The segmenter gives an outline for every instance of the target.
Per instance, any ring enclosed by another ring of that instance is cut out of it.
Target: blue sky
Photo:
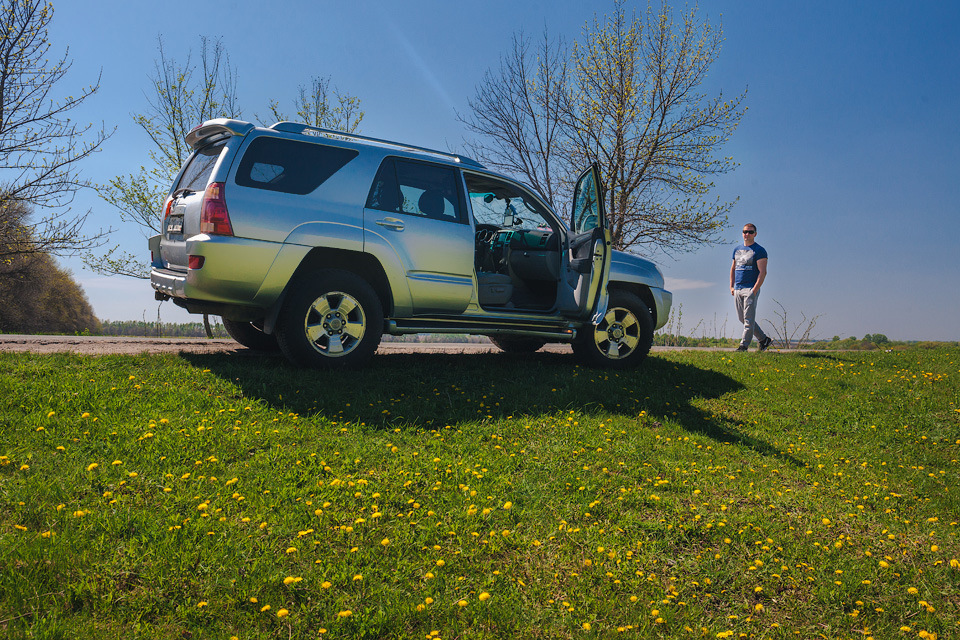
[[[717,196],[740,199],[730,216],[729,243],[675,256],[655,255],[681,308],[684,334],[733,335],[736,320],[727,286],[731,252],[743,222],[758,224],[758,242],[769,250],[769,273],[760,302],[760,317],[777,323],[775,299],[787,310],[791,330],[801,317],[819,316],[814,336],[859,336],[880,332],[894,339],[960,339],[960,259],[960,180],[955,176],[960,159],[960,3],[831,0],[797,3],[744,0],[703,1],[700,14],[724,27],[725,45],[706,83],[706,93],[734,95],[748,88],[746,116],[724,151],[741,163],[736,172],[715,179]],[[131,114],[143,110],[160,34],[169,53],[181,61],[203,35],[221,38],[239,75],[239,95],[247,117],[266,113],[269,99],[289,102],[312,75],[331,76],[333,85],[362,99],[364,133],[436,148],[458,148],[468,134],[457,119],[487,68],[496,67],[518,28],[536,36],[545,27],[569,40],[578,37],[586,21],[612,11],[612,2],[590,0],[457,2],[252,2],[89,0],[57,3],[51,35],[55,52],[68,47],[74,66],[60,90],[70,92],[93,81],[102,70],[101,90],[75,116],[117,127],[116,133],[84,169],[84,176],[99,183],[134,170],[146,161],[148,139],[132,122]],[[66,260],[101,319],[156,319],[158,307],[146,282],[92,275],[76,260]],[[116,238],[127,250],[147,250],[138,229],[120,226],[112,206],[87,193],[75,205],[93,211],[90,225],[119,228]],[[168,303],[159,308],[165,321],[184,321],[193,318]]]

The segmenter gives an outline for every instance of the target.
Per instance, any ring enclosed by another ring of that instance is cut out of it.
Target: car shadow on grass
[[[765,441],[750,435],[742,422],[703,410],[695,401],[716,398],[745,389],[741,383],[721,373],[651,355],[638,370],[610,371],[578,366],[569,354],[539,352],[520,356],[500,353],[448,353],[379,353],[364,370],[317,371],[294,368],[280,357],[266,355],[208,354],[180,354],[191,365],[204,369],[238,386],[245,397],[260,400],[278,411],[295,413],[303,417],[322,416],[337,423],[387,429],[406,428],[436,429],[479,421],[555,415],[572,411],[581,415],[612,414],[633,420],[640,428],[659,429],[668,421],[679,424],[684,430],[724,443],[739,445],[802,466],[801,462]]]

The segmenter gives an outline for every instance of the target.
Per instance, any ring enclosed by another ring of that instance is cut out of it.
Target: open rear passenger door
[[[612,253],[612,243],[603,201],[599,167],[598,163],[593,163],[578,179],[574,192],[570,227],[572,232],[570,243],[572,268],[581,274],[576,294],[578,302],[578,318],[591,318],[596,325],[605,313],[608,300],[607,289]]]

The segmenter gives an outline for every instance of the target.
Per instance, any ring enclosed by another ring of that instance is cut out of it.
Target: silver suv
[[[622,368],[639,365],[651,347],[654,330],[666,323],[672,298],[657,267],[647,260],[611,249],[597,167],[589,167],[577,182],[568,226],[536,192],[465,157],[394,142],[286,122],[263,128],[237,120],[215,119],[198,126],[185,138],[194,150],[176,178],[164,207],[163,233],[149,239],[152,256],[151,283],[158,299],[170,299],[191,313],[219,315],[232,338],[253,349],[279,349],[295,364],[313,367],[342,367],[363,364],[374,354],[383,334],[447,333],[487,335],[504,352],[534,352],[548,342],[570,342],[576,355],[589,365]]]

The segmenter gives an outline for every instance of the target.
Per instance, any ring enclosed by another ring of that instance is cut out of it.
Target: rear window
[[[203,191],[206,187],[218,158],[225,147],[225,140],[205,147],[195,152],[191,157],[174,190],[185,189],[193,191]]]
[[[251,142],[240,163],[236,177],[236,183],[241,186],[302,195],[313,191],[358,155],[358,151],[266,136],[262,136]]]

